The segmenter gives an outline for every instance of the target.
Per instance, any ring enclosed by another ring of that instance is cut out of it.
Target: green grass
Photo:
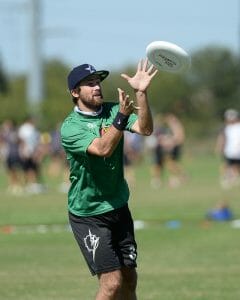
[[[149,167],[147,162],[136,167],[137,184],[131,188],[131,196],[130,205],[134,219],[146,221],[146,228],[136,231],[136,236],[138,243],[138,272],[139,276],[138,289],[139,300],[240,300],[239,278],[240,274],[240,257],[238,253],[240,248],[239,229],[232,228],[230,222],[216,222],[208,223],[204,222],[206,211],[222,200],[228,200],[236,219],[240,218],[239,187],[224,191],[219,187],[218,176],[219,161],[212,156],[199,154],[196,158],[188,157],[184,162],[184,166],[188,174],[189,179],[182,187],[171,189],[164,185],[159,189],[150,188]],[[37,300],[54,300],[93,299],[97,289],[97,281],[95,277],[91,277],[71,233],[66,230],[58,231],[54,229],[53,224],[63,225],[67,224],[66,201],[66,195],[57,192],[57,183],[50,180],[50,189],[48,193],[38,196],[9,196],[4,190],[5,178],[2,172],[0,185],[1,189],[0,212],[0,299]],[[177,220],[181,226],[173,230],[167,226],[167,221]],[[47,224],[49,231],[45,232],[38,230],[38,224]],[[18,229],[15,233],[10,234],[6,233],[12,224]]]

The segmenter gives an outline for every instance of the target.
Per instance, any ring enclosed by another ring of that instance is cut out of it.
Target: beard
[[[93,96],[93,98],[89,99],[81,99],[81,101],[85,108],[86,108],[92,111],[97,111],[101,107],[103,102],[103,98],[102,94],[97,95]]]

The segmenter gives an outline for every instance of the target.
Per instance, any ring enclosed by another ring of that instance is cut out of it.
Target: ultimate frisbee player
[[[68,195],[68,206],[70,223],[74,234],[91,273],[98,276],[99,282],[99,289],[96,296],[96,300],[120,299],[131,300],[136,299],[137,275],[136,271],[137,247],[134,235],[133,221],[128,207],[129,189],[123,173],[123,133],[125,129],[142,135],[151,135],[153,128],[152,117],[147,98],[147,89],[157,70],[153,65],[149,65],[147,59],[139,62],[136,74],[132,77],[125,74],[121,75],[135,92],[135,104],[123,90],[118,89],[119,102],[104,102],[101,86],[101,81],[108,77],[109,71],[96,71],[94,67],[88,64],[79,65],[68,74],[68,86],[74,105],[74,109],[64,121],[61,128],[62,144],[66,152],[70,167],[70,177],[71,185]]]

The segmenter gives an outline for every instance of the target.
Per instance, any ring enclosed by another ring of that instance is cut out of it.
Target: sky
[[[219,46],[229,48],[238,54],[240,50],[240,24],[240,0],[177,0],[173,1],[151,0],[111,0],[90,0],[86,1],[76,0],[38,0],[41,8],[39,12],[40,21],[40,52],[44,61],[59,59],[70,68],[83,63],[93,64],[97,69],[105,69],[114,70],[123,67],[128,64],[135,64],[142,58],[146,57],[146,47],[150,42],[161,40],[172,42],[182,47],[190,54],[207,46]],[[30,60],[29,35],[30,30],[29,23],[29,0],[0,0],[0,64],[8,74],[21,74],[28,72]]]

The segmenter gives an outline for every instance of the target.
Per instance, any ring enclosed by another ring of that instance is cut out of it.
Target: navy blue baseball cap
[[[109,71],[104,70],[96,71],[96,70],[92,65],[88,64],[82,64],[72,69],[69,74],[67,79],[68,83],[68,87],[70,91],[74,89],[80,82],[88,77],[88,76],[93,75],[98,75],[101,81],[102,81],[109,75]]]

